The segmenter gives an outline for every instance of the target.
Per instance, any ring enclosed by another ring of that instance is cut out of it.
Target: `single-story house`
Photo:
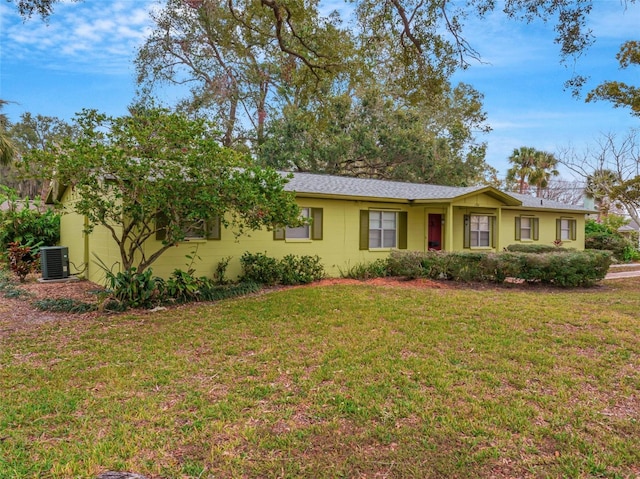
[[[593,211],[586,208],[499,190],[489,186],[453,187],[305,173],[295,173],[286,186],[286,190],[294,192],[303,216],[311,218],[310,225],[271,232],[258,230],[237,239],[233,232],[219,226],[207,232],[194,232],[182,243],[164,253],[152,266],[155,275],[168,277],[176,267],[185,270],[189,261],[186,256],[195,253],[200,259],[194,263],[197,275],[211,277],[216,266],[223,258],[232,257],[227,273],[231,279],[241,272],[239,259],[244,252],[261,253],[278,258],[288,255],[318,255],[328,274],[335,277],[351,266],[385,257],[393,250],[498,251],[514,243],[551,244],[560,240],[565,247],[584,249],[584,231],[585,215]],[[76,193],[72,188],[61,189],[59,197],[67,212],[61,219],[61,244],[68,247],[72,274],[79,272],[91,281],[104,282],[104,272],[95,261],[96,255],[105,265],[118,267],[120,257],[115,243],[104,228],[96,227],[90,235],[83,233],[87,220],[69,209]],[[148,255],[161,246],[162,237],[145,243]]]

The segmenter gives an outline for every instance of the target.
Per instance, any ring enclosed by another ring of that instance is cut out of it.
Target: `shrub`
[[[144,308],[148,308],[153,306],[158,302],[161,292],[161,282],[156,278],[152,276],[152,270],[148,269],[141,273],[138,273],[136,268],[132,267],[131,269],[123,272],[114,273],[108,270],[105,272],[109,291],[114,299],[122,303],[127,307],[135,308],[139,307]]]
[[[302,256],[288,255],[279,261],[262,253],[253,253],[245,252],[240,259],[243,272],[242,271],[241,280],[247,282],[253,282],[266,285],[285,284],[289,285],[298,284],[304,284],[324,278],[324,269],[318,256]]]
[[[535,244],[521,243],[516,243],[518,244],[513,244],[506,247],[505,251],[515,252],[530,253],[540,254],[545,253],[558,252],[560,249],[560,247],[555,245]],[[568,250],[560,250],[563,251],[570,251]]]
[[[32,250],[31,246],[22,245],[17,242],[13,242],[9,244],[6,254],[10,269],[18,277],[20,282],[24,282],[27,275],[36,271],[39,265],[39,254]]]
[[[285,285],[306,284],[322,279],[324,276],[324,269],[320,262],[319,256],[309,256],[305,255],[301,256],[290,255],[286,255],[279,263],[280,282]]]
[[[587,251],[583,252],[554,249],[553,253],[525,253],[508,251],[499,253],[453,252],[392,252],[388,262],[390,275],[417,277],[422,276],[434,279],[445,279],[457,281],[491,281],[501,283],[508,278],[516,278],[531,282],[538,282],[565,287],[590,286],[605,277],[611,261],[610,252]]]
[[[279,269],[279,262],[274,258],[269,257],[262,253],[253,253],[245,252],[240,259],[242,270],[241,281],[253,282],[266,285],[272,285],[276,284],[281,276]]]
[[[228,256],[220,260],[217,264],[214,271],[213,276],[213,282],[219,285],[225,285],[228,281],[226,278],[226,272],[229,264],[232,257]]]
[[[176,268],[165,283],[160,278],[156,278],[156,282],[161,285],[159,289],[159,293],[164,301],[171,300],[182,303],[192,301],[197,301],[200,293],[200,290],[204,283],[205,286],[212,283],[205,278],[195,278],[193,275],[193,270],[185,271]]]
[[[256,292],[260,290],[260,285],[254,282],[241,282],[236,284],[212,285],[210,287],[201,289],[200,299],[204,301],[215,301],[244,295]]]
[[[639,255],[638,251],[632,240],[619,233],[616,229],[622,224],[619,217],[610,214],[611,218],[601,224],[593,220],[587,220],[585,227],[585,248],[596,250],[604,250],[611,251],[615,260],[622,262],[627,262],[635,260]]]
[[[60,214],[51,209],[43,209],[39,199],[33,201],[28,198],[21,200],[15,191],[0,185],[0,202],[8,201],[8,208],[0,213],[0,245],[2,250],[6,250],[12,242],[33,246],[53,246],[58,243],[60,236]]]
[[[340,269],[340,275],[344,278],[363,280],[388,276],[388,267],[389,263],[387,259],[379,259],[368,263],[358,263],[352,266],[350,266],[345,270]]]

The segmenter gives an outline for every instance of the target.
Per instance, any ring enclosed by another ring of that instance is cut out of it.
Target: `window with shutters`
[[[369,211],[369,248],[395,248],[397,244],[397,213],[388,211]]]
[[[323,240],[323,209],[320,208],[300,207],[301,217],[305,220],[305,224],[295,227],[278,228],[274,231],[273,240],[291,240],[295,241],[314,240]]]
[[[471,215],[470,222],[470,247],[490,247],[491,243],[491,235],[490,224],[491,224],[489,216],[481,215]]]
[[[539,235],[538,231],[539,227],[539,219],[535,217],[527,216],[521,216],[515,218],[515,239],[519,241],[536,241],[539,239]]]
[[[393,249],[391,248],[403,249],[407,249],[407,212],[402,211],[376,210],[360,210],[360,250],[375,249]]]
[[[204,240],[221,240],[221,219],[219,216],[215,216],[206,222],[205,220],[184,222],[184,237],[185,241]],[[168,223],[166,216],[162,214],[158,214],[156,217],[156,239],[159,240],[164,241],[166,237],[166,226]]]
[[[565,218],[561,218],[556,221],[556,240],[567,241],[571,241],[576,240],[577,224],[575,219]]]

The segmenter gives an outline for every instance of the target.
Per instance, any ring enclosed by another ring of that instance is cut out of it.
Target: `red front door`
[[[428,214],[428,250],[441,250],[442,236],[442,214]]]

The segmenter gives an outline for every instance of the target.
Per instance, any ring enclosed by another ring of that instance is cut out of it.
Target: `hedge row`
[[[567,287],[582,287],[591,286],[605,277],[611,262],[611,253],[606,251],[575,251],[557,249],[553,252],[537,254],[505,251],[498,253],[460,252],[393,252],[388,259],[388,274],[392,276],[403,276],[411,278],[424,277],[432,279],[443,279],[468,282],[473,281],[502,283],[508,278]]]

